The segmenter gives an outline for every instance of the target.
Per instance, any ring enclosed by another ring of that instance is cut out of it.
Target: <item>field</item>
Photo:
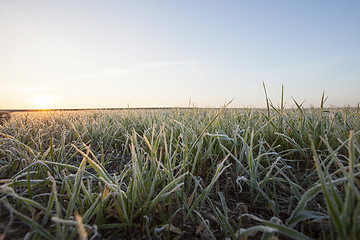
[[[304,108],[295,102],[295,108],[274,107],[270,104],[267,109],[202,109],[198,108],[146,110],[57,112],[50,111],[13,114],[12,119],[0,127],[0,239],[226,239],[357,239],[360,234],[360,115],[359,108]]]

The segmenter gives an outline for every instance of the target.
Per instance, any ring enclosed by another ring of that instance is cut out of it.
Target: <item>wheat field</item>
[[[100,111],[49,111],[13,114],[12,118],[0,127],[0,239],[357,239],[360,234],[360,144],[360,109],[348,107],[325,109],[322,103],[320,108],[304,108],[296,102],[294,108],[274,107],[269,100],[267,109],[233,109],[225,106],[218,109],[182,108],[176,109]]]

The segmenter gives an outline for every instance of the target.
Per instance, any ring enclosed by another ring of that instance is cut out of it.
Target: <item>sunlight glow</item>
[[[52,97],[44,95],[40,95],[42,96],[36,96],[38,97],[34,98],[34,102],[36,106],[34,106],[38,109],[47,109],[51,108],[52,101]]]

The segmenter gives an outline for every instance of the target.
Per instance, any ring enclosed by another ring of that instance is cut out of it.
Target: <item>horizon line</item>
[[[190,107],[135,107],[103,108],[66,108],[44,109],[0,109],[0,112],[40,112],[61,111],[106,111],[127,110],[161,110],[182,109],[219,109],[223,108],[223,106],[219,107],[199,107],[194,106]],[[229,106],[224,109],[256,109],[260,110],[263,109],[267,110],[267,107],[233,107]],[[353,106],[346,106],[340,107],[334,106],[323,108],[325,109],[329,109],[350,108],[359,108],[359,104],[358,106],[351,107]],[[309,107],[302,107],[302,109],[308,109],[319,108],[321,107],[317,107],[311,106]],[[283,109],[294,109],[294,107],[290,107],[290,108],[287,107]],[[272,110],[272,108],[269,109]]]

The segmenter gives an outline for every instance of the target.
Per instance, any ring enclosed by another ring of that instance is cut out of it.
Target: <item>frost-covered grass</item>
[[[356,239],[360,234],[360,144],[360,109],[352,108],[331,109],[317,108],[305,109],[296,103],[297,107],[292,109],[274,108],[269,101],[269,109],[183,109],[59,112],[17,113],[0,128],[0,239],[143,239],[187,239],[195,237],[206,239],[260,239],[272,239],[275,235],[282,239]]]

